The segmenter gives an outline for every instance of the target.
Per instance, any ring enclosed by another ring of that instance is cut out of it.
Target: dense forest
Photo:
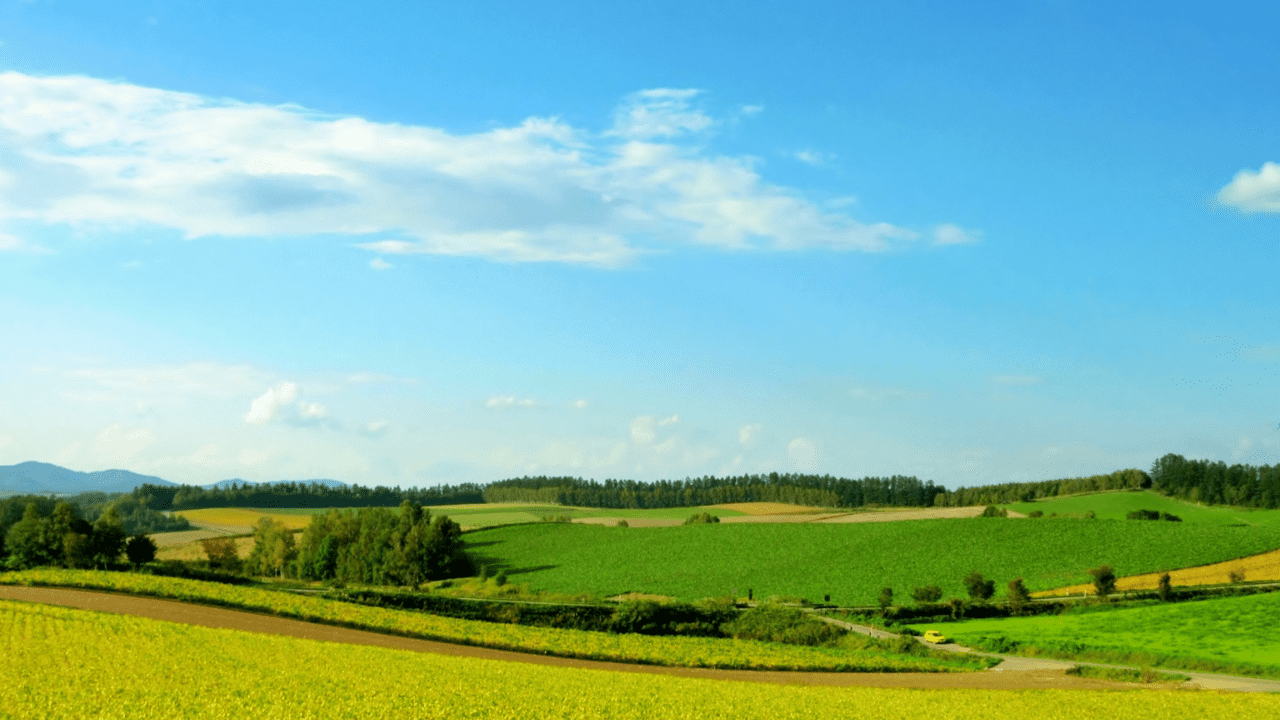
[[[1257,466],[1242,464],[1228,465],[1222,461],[1190,460],[1175,454],[1167,454],[1155,462],[1150,473],[1153,487],[1165,494],[1194,502],[1275,509],[1280,506],[1280,465],[1267,465]]]
[[[942,507],[960,507],[980,505],[995,505],[1017,502],[1024,502],[1063,495],[1112,490],[1130,490],[1150,488],[1153,484],[1152,479],[1146,472],[1138,469],[1127,469],[1108,474],[1077,478],[980,486],[966,488],[962,486],[953,491],[944,491],[934,498],[934,505]]]
[[[858,507],[871,505],[924,507],[932,505],[934,496],[945,491],[942,487],[913,477],[895,476],[887,478],[869,477],[858,480],[829,476],[771,473],[767,475],[748,475],[720,478],[710,476],[694,479],[642,482],[630,480],[607,480],[600,482],[572,477],[525,477],[494,482],[484,489],[484,501],[489,502],[527,501],[600,508],[668,508],[743,502],[776,502],[829,507]]]
[[[207,488],[186,485],[170,486],[144,484],[134,489],[132,496],[144,505],[156,510],[185,510],[216,507],[299,508],[351,507],[393,507],[407,501],[425,506],[484,502],[482,486],[474,484],[405,489],[381,486],[371,488],[358,485],[333,487],[320,483],[285,482],[273,484],[234,483],[222,488]]]

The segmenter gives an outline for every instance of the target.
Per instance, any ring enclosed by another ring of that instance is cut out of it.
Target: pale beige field
[[[819,514],[832,512],[824,508],[783,503],[753,502],[745,502],[743,503],[729,503],[714,505],[708,507],[738,511],[750,516],[763,515],[798,514]]]
[[[166,547],[159,549],[156,556],[158,560],[169,560],[200,561],[208,559],[201,543],[197,540],[182,545]],[[241,537],[234,539],[238,556],[243,559],[249,556],[254,546],[254,537]]]
[[[1231,571],[1241,571],[1245,581],[1280,581],[1280,549],[1261,554],[1214,564],[1169,571],[1171,584],[1176,587],[1181,586],[1213,585],[1231,583]],[[1148,573],[1118,578],[1116,585],[1118,591],[1155,590],[1158,586],[1160,573]],[[1033,593],[1033,597],[1044,597],[1062,595],[1094,594],[1093,584],[1081,584]]]

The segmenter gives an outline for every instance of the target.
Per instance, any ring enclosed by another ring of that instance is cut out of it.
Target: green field
[[[1009,504],[1000,506],[1023,514],[1038,510],[1047,515],[1052,514],[1081,516],[1092,510],[1099,519],[1124,520],[1128,512],[1143,509],[1165,512],[1181,518],[1184,523],[1219,525],[1244,525],[1262,527],[1280,527],[1280,509],[1273,510],[1199,505],[1166,496],[1152,491],[1115,492],[1096,493]]]
[[[877,717],[892,720],[986,720],[992,717],[1024,717],[1050,720],[1089,717],[1129,720],[1223,717],[1273,717],[1280,714],[1280,698],[1255,694],[950,690],[929,692],[887,689],[784,686],[539,666],[470,658],[460,658],[213,629],[24,603],[0,603],[0,718],[371,718],[559,718],[582,719],[640,717],[656,719]]]
[[[511,580],[538,589],[566,593],[585,592],[605,596],[626,592],[647,592],[689,600],[754,590],[756,597],[799,597],[817,601],[829,594],[835,604],[873,605],[882,586],[892,586],[900,603],[908,601],[912,588],[934,583],[944,589],[944,597],[965,596],[961,579],[969,572],[978,571],[996,582],[999,594],[1010,580],[1021,576],[1032,591],[1089,581],[1088,568],[1110,563],[1119,576],[1217,562],[1280,548],[1280,526],[1236,527],[1209,524],[1102,520],[974,518],[970,519],[838,524],[727,524],[657,528],[619,528],[570,524],[537,524],[480,530],[465,535],[470,553],[493,569],[505,568]]]
[[[1003,638],[1021,644],[1018,654],[1037,648],[1040,654],[1113,663],[1280,677],[1280,592],[1257,595],[1074,613],[1056,616],[974,620],[932,626],[963,645],[995,648],[999,643],[987,645],[988,640]]]

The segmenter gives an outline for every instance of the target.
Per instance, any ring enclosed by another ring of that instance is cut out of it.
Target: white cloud
[[[967,229],[948,223],[935,227],[933,235],[933,244],[938,245],[947,245],[968,244],[980,242],[983,237],[983,231]]]
[[[650,89],[631,94],[616,111],[614,125],[609,134],[637,140],[644,140],[662,137],[675,137],[686,133],[704,130],[715,124],[710,117],[692,108],[690,101],[699,93],[695,89]]]
[[[389,423],[384,420],[370,422],[366,424],[361,434],[371,438],[381,437],[386,433]]]
[[[589,406],[589,401],[585,399],[578,399],[572,403],[572,407],[577,410],[586,410]]]
[[[1257,172],[1245,169],[1239,170],[1229,184],[1222,188],[1218,194],[1218,201],[1225,205],[1249,212],[1280,212],[1280,164],[1266,161]]]
[[[674,414],[658,421],[658,426],[665,426],[677,424],[680,422],[680,418],[678,414]]]
[[[794,158],[804,163],[814,166],[823,166],[828,162],[828,158],[825,154],[810,150],[801,150],[792,154]]]
[[[109,464],[125,462],[156,441],[153,435],[147,428],[137,428],[126,431],[121,424],[115,423],[103,429],[96,438],[94,451],[98,462]]]
[[[740,114],[748,116],[758,114],[764,110],[764,106],[760,105],[744,105],[740,110]]]
[[[518,398],[514,396],[492,396],[486,402],[486,408],[499,410],[517,408],[528,408],[537,407],[537,401],[527,398]]]
[[[761,424],[749,424],[741,427],[738,435],[740,444],[744,446],[750,446],[754,444],[758,438],[763,428]]]
[[[42,77],[0,72],[0,141],[10,159],[0,174],[0,221],[36,222],[84,229],[154,227],[173,229],[187,237],[345,235],[379,256],[422,253],[478,257],[507,262],[563,262],[612,267],[690,243],[722,248],[783,251],[809,248],[878,251],[915,234],[886,223],[862,223],[836,209],[823,209],[792,189],[767,183],[749,159],[716,155],[684,138],[714,125],[713,119],[691,106],[695,90],[649,89],[626,98],[610,131],[595,133],[542,117],[476,134],[455,134],[441,129],[325,115],[299,107],[250,104],[79,76]]]
[[[789,458],[797,471],[804,473],[813,473],[817,471],[818,463],[818,452],[816,446],[809,438],[797,437],[790,442],[787,449]]]
[[[5,233],[0,233],[0,252],[18,252],[41,253],[50,253],[50,250],[41,246],[31,243],[23,239],[13,235]],[[4,187],[1,183],[0,187]]]
[[[992,377],[992,382],[998,384],[1016,386],[1026,386],[1039,385],[1044,383],[1043,377],[1032,375],[1000,375]]]
[[[250,409],[243,418],[245,422],[251,424],[265,424],[274,419],[281,408],[294,402],[298,393],[298,387],[295,383],[283,382],[273,388],[270,388],[262,395],[252,401]]]
[[[387,262],[380,257],[376,257],[370,261],[369,265],[372,269],[379,270],[386,270],[395,266]]]
[[[654,419],[652,416],[643,416],[633,419],[630,428],[630,436],[635,443],[642,445],[647,445],[653,442],[657,436]]]

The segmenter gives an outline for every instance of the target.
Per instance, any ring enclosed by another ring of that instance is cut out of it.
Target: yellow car
[[[939,632],[935,630],[928,630],[923,634],[922,639],[926,642],[937,644],[942,644],[948,642],[947,638]]]

